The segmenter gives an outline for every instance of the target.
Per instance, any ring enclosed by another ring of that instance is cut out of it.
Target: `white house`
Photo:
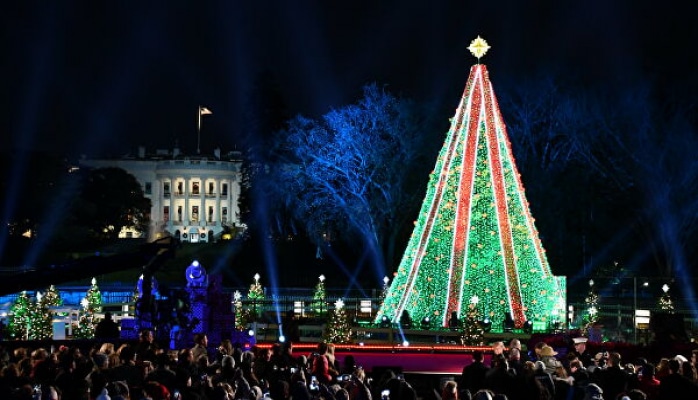
[[[239,216],[238,200],[240,195],[241,165],[241,152],[235,151],[221,156],[220,150],[216,150],[213,156],[187,156],[180,154],[179,150],[158,150],[152,155],[146,154],[145,148],[140,147],[137,157],[129,156],[119,159],[82,159],[79,165],[92,168],[115,167],[122,168],[136,178],[142,186],[145,196],[151,200],[152,206],[150,217],[151,221],[148,237],[149,241],[167,234],[186,242],[207,242],[219,239],[226,226],[234,231],[243,228]],[[119,236],[124,238],[145,236],[132,230],[122,229]]]

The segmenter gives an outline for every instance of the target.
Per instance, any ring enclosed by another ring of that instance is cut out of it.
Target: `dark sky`
[[[187,153],[195,151],[197,104],[210,108],[214,114],[204,119],[201,139],[203,151],[218,146],[230,150],[241,130],[241,116],[254,79],[261,71],[271,71],[276,78],[291,112],[314,116],[356,100],[364,83],[375,82],[388,85],[390,91],[422,100],[438,98],[454,104],[442,117],[447,121],[456,106],[474,59],[465,48],[479,34],[493,47],[482,62],[487,64],[497,93],[506,90],[503,83],[554,70],[564,71],[590,82],[615,83],[660,76],[668,82],[695,81],[698,74],[696,7],[695,2],[634,0],[530,1],[295,0],[152,1],[17,1],[3,5],[0,15],[2,55],[0,59],[0,129],[10,148],[40,148],[70,155],[121,155],[144,144],[149,148],[172,148],[176,140]]]

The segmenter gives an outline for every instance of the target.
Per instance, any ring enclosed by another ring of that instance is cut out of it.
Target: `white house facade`
[[[220,239],[224,232],[235,232],[243,228],[239,216],[238,200],[240,196],[241,164],[241,154],[233,151],[222,157],[218,149],[212,157],[200,156],[182,156],[176,148],[172,153],[166,150],[159,150],[153,155],[146,155],[144,148],[140,148],[137,157],[127,157],[120,159],[82,159],[79,165],[93,168],[118,167],[133,175],[141,185],[145,196],[151,200],[150,227],[147,238],[153,240],[168,234],[185,242],[210,242]],[[122,229],[119,236],[124,238],[133,237],[143,237],[143,234],[127,229]]]

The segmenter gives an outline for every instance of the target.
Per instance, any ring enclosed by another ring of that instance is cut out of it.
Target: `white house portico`
[[[144,148],[140,148],[137,157],[126,157],[119,159],[82,159],[80,165],[93,168],[116,167],[123,169],[134,176],[142,186],[145,196],[151,200],[152,206],[150,216],[151,222],[148,234],[148,239],[156,239],[164,234],[168,234],[187,242],[207,242],[217,240],[226,229],[233,231],[242,227],[239,217],[240,176],[241,158],[240,152],[231,152],[223,156],[217,149],[212,157],[200,156],[182,156],[176,148],[172,153],[166,150],[159,150],[153,155],[146,155]],[[122,229],[119,237],[143,237],[143,235],[127,229]]]

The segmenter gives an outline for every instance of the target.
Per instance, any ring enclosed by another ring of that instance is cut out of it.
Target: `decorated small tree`
[[[585,299],[586,308],[585,312],[583,316],[583,322],[582,331],[588,336],[590,330],[597,321],[599,312],[599,303],[598,305],[599,298],[594,288],[594,281],[590,279],[589,284],[590,288],[588,293]]]
[[[659,300],[659,307],[663,312],[670,313],[675,313],[675,308],[674,303],[672,297],[670,293],[670,289],[669,285],[665,284],[662,287],[663,293]]]
[[[314,314],[318,316],[321,316],[327,311],[326,306],[326,292],[324,282],[325,276],[320,274],[319,279],[314,291],[313,298],[311,305],[311,309]]]
[[[380,296],[380,300],[381,302],[385,299],[388,294],[390,287],[389,283],[390,281],[388,277],[386,275],[383,279],[383,285]]]
[[[81,302],[81,311],[77,324],[74,323],[72,327],[73,337],[77,339],[90,339],[94,338],[95,320],[94,313],[89,310],[91,310],[89,302],[87,298],[83,298]]]
[[[23,340],[28,338],[27,330],[28,326],[31,309],[33,306],[31,300],[26,291],[22,291],[13,304],[9,312],[9,318],[7,330],[10,338],[17,340]]]
[[[102,310],[102,296],[98,286],[97,287],[97,282],[95,278],[92,278],[91,282],[91,286],[86,293],[86,297],[88,305],[88,311],[93,314]]]
[[[330,343],[347,343],[351,341],[352,329],[344,307],[344,303],[342,299],[338,299],[335,303],[335,307],[329,314],[329,318],[325,334],[326,341]]]
[[[263,307],[263,301],[265,300],[265,296],[263,288],[259,281],[261,276],[258,273],[254,275],[254,281],[251,285],[249,289],[248,296],[248,312],[251,317],[257,318],[261,315]]]
[[[234,317],[235,323],[235,329],[240,331],[244,330],[247,325],[248,316],[243,308],[242,300],[242,296],[241,292],[236,290],[233,296]]]
[[[49,307],[55,307],[63,305],[63,301],[61,297],[58,289],[52,284],[47,290],[43,296],[42,301]]]
[[[41,292],[37,292],[36,297],[36,301],[29,307],[28,324],[28,330],[27,334],[29,339],[34,340],[41,340],[50,338],[52,335],[52,320],[53,314],[49,307],[48,301],[46,301],[45,297]]]
[[[470,300],[467,313],[463,319],[462,324],[461,336],[460,338],[463,345],[473,346],[482,344],[484,335],[484,331],[481,320],[481,316],[478,307],[479,300],[478,296],[473,296]]]
[[[96,279],[92,277],[91,286],[88,290],[85,297],[81,300],[82,313],[77,325],[73,324],[73,336],[77,338],[89,339],[94,337],[94,330],[96,323],[95,313],[102,311],[102,297]]]

